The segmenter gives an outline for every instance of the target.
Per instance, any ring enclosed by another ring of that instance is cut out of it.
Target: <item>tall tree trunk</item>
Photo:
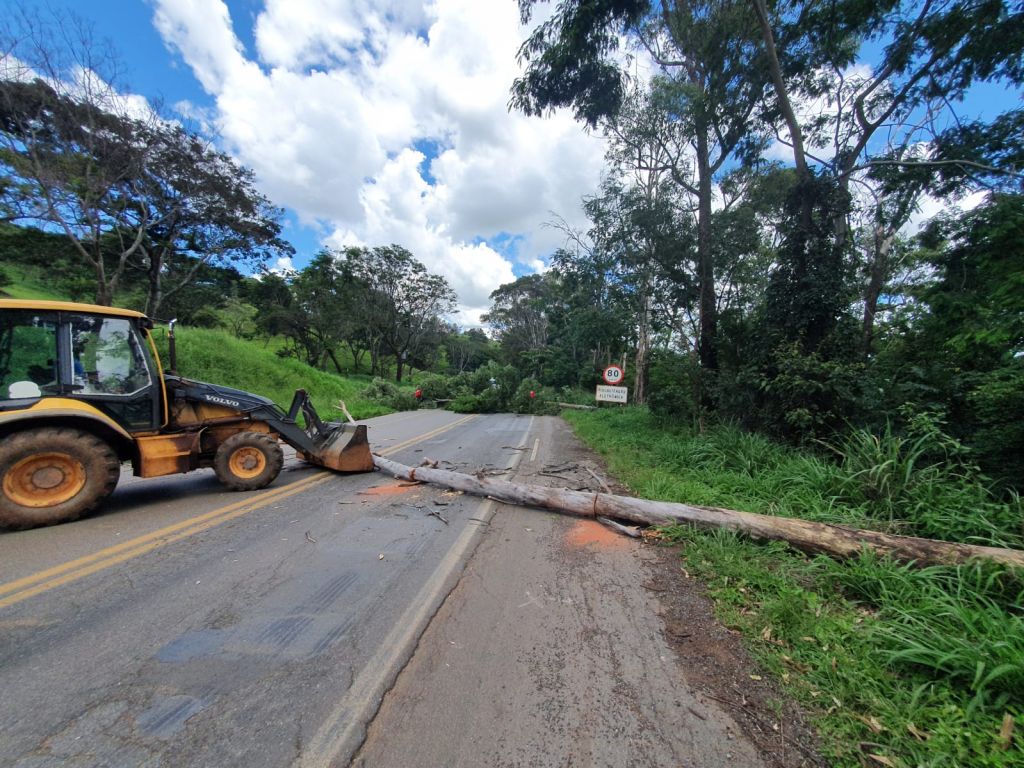
[[[869,279],[866,291],[862,330],[862,335],[865,355],[870,355],[873,350],[874,334],[874,326],[878,303],[889,269],[889,257],[895,236],[894,232],[883,231],[883,226],[879,224],[874,227],[872,235],[872,251],[869,272]]]
[[[700,300],[700,328],[699,351],[702,370],[714,372],[718,367],[716,338],[717,326],[717,314],[712,235],[712,208],[713,186],[709,152],[708,127],[705,120],[700,119],[696,128],[697,148],[698,194],[697,246],[698,254],[698,269]],[[704,392],[702,396],[705,405],[710,405],[708,393]]]
[[[156,253],[150,253],[143,251],[144,256],[148,261],[148,267],[147,272],[149,287],[146,304],[145,314],[151,318],[155,316],[163,300],[162,291],[161,268],[163,260],[162,257],[158,257]]]
[[[94,303],[103,306],[111,306],[113,298],[112,291],[104,278],[102,270],[98,268],[97,273],[97,281],[96,290],[94,296]]]
[[[810,179],[810,171],[807,164],[802,130],[787,91],[779,60],[778,54],[765,0],[750,0],[756,15],[761,29],[770,76],[780,109],[790,134],[798,177],[802,182]]]
[[[379,370],[379,349],[376,342],[371,342],[370,350],[370,376],[382,376],[382,374]]]
[[[644,278],[638,329],[638,337],[636,353],[634,359],[634,366],[635,370],[633,402],[638,405],[643,405],[646,401],[646,381],[650,349],[650,301],[648,278]]]
[[[326,349],[327,354],[334,365],[338,374],[340,375],[344,373],[337,358],[335,351],[332,349]]]
[[[353,345],[348,345],[353,362],[353,373],[358,374],[360,370],[361,359],[365,355],[366,351],[365,349],[358,349]]]

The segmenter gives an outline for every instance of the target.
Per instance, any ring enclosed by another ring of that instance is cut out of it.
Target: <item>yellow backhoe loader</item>
[[[305,390],[297,390],[287,413],[265,397],[222,386],[190,380],[176,374],[172,323],[170,335],[170,373],[163,372],[151,334],[153,323],[141,313],[115,308],[65,302],[0,300],[0,526],[19,529],[70,521],[95,508],[116,487],[122,462],[130,462],[137,477],[158,477],[210,466],[224,485],[235,490],[257,490],[274,481],[283,466],[282,441],[295,448],[302,460],[341,472],[365,472],[374,470],[365,427],[321,422]],[[297,424],[300,413],[306,426]]]

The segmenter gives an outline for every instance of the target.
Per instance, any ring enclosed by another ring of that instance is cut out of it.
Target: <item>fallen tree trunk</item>
[[[815,554],[821,553],[841,558],[853,557],[866,548],[902,561],[912,561],[920,565],[963,563],[973,559],[983,559],[1024,569],[1024,551],[894,535],[836,525],[724,509],[646,500],[601,493],[591,493],[524,484],[425,467],[414,468],[374,455],[375,466],[398,478],[427,482],[509,503],[543,508],[589,518],[602,516],[649,525],[688,524],[707,529],[722,528],[739,532],[760,540],[781,540],[804,552]]]
[[[568,403],[562,402],[557,402],[556,405],[560,407],[565,409],[588,410],[596,410],[596,406],[585,405]]]

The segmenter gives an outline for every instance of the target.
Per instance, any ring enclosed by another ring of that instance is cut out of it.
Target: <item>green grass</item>
[[[0,295],[6,298],[25,300],[43,300],[66,301],[67,297],[56,291],[53,286],[53,276],[47,274],[40,268],[14,263],[0,262],[0,269],[10,277],[12,282],[0,289]]]
[[[814,717],[827,754],[836,766],[878,765],[992,767],[1024,764],[1024,576],[991,566],[913,568],[868,554],[843,563],[825,557],[809,558],[778,543],[761,545],[724,531],[703,533],[685,526],[667,530],[668,538],[681,544],[685,568],[707,583],[721,621],[743,632],[751,652]],[[945,455],[940,436],[919,445],[912,439],[895,446],[893,434],[880,436],[876,444],[860,433],[839,447],[836,462],[785,448],[731,428],[716,428],[703,435],[662,428],[641,408],[564,414],[584,440],[607,456],[611,470],[639,496],[747,510],[878,529],[905,531],[1021,546],[1020,501],[999,502],[959,456]],[[1006,750],[998,737],[1005,715],[1015,718],[1017,735]]]
[[[287,410],[296,388],[303,388],[309,393],[317,410],[325,420],[342,420],[341,413],[335,406],[342,399],[355,418],[362,419],[391,412],[390,408],[363,397],[362,393],[372,381],[368,376],[342,377],[315,369],[293,358],[283,358],[275,354],[273,345],[265,346],[261,341],[249,341],[236,338],[226,331],[183,327],[179,326],[176,330],[178,372],[185,377],[240,389],[268,397]],[[167,365],[165,330],[158,328],[154,332],[165,369]]]

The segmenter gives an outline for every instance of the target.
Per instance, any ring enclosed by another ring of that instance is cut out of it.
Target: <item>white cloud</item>
[[[274,274],[283,275],[291,272],[295,269],[293,261],[291,257],[279,257],[269,271]]]
[[[957,213],[970,211],[982,204],[987,198],[989,194],[986,190],[980,190],[955,199],[945,198],[936,198],[929,195],[923,195],[919,201],[916,209],[911,215],[907,223],[901,230],[901,234],[908,237],[916,234],[922,230],[930,220],[941,213],[948,211]]]
[[[0,79],[7,81],[15,81],[25,83],[33,82],[39,75],[32,67],[22,60],[10,53],[0,55]]]
[[[385,0],[267,0],[254,25],[257,60],[247,57],[223,0],[156,0],[155,24],[168,45],[179,52],[216,103],[214,121],[229,150],[255,170],[265,193],[277,203],[295,210],[302,221],[323,227],[329,244],[402,244],[432,270],[445,275],[459,294],[465,317],[487,308],[489,291],[513,277],[511,258],[482,243],[504,234],[518,239],[517,259],[531,269],[562,240],[557,232],[541,227],[555,212],[578,226],[584,222],[579,199],[596,189],[603,162],[603,144],[563,113],[543,121],[508,112],[509,87],[520,71],[515,56],[528,31],[520,27],[516,0]]]

